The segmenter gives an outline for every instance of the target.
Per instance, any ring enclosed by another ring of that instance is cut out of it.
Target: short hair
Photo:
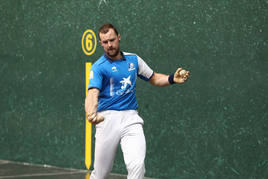
[[[116,28],[111,24],[106,24],[102,25],[99,29],[98,34],[100,40],[100,33],[106,34],[109,30],[109,29],[113,29],[115,32],[117,36],[118,34],[118,32]]]

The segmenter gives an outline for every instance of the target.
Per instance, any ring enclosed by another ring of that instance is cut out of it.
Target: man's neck
[[[106,54],[106,56],[107,56],[112,60],[118,60],[123,59],[122,52],[120,51],[116,56],[112,57]]]

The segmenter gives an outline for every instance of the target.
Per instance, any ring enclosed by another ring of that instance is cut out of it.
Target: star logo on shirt
[[[126,89],[126,88],[128,84],[131,85],[133,84],[131,83],[130,78],[131,76],[126,77],[128,78],[122,78],[124,79],[119,82],[122,83],[121,89]]]

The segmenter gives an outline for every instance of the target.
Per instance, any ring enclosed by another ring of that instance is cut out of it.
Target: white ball
[[[182,76],[186,75],[186,70],[182,70],[179,72],[180,76]]]

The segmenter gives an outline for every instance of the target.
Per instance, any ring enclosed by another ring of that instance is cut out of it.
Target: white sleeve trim
[[[153,74],[153,70],[147,65],[145,61],[138,56],[137,55],[138,59],[138,65],[139,69],[138,71],[138,75],[140,75],[144,77],[149,80]]]

